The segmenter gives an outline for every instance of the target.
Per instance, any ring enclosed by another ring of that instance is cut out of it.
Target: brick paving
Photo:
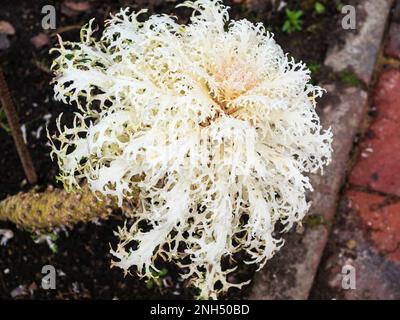
[[[400,261],[400,201],[383,196],[365,192],[360,192],[352,190],[348,190],[345,195],[349,201],[348,208],[356,211],[360,218],[360,223],[367,231],[369,237],[374,247],[388,259],[399,263]]]
[[[373,102],[376,109],[376,115],[365,135],[365,137],[360,146],[361,150],[357,161],[350,175],[349,180],[350,184],[367,187],[373,190],[394,195],[400,196],[400,89],[400,71],[395,69],[386,69],[381,75],[374,94]]]
[[[392,66],[382,66],[377,82],[372,92],[371,106],[373,111],[369,126],[360,142],[354,165],[348,177],[348,182],[342,195],[331,235],[312,291],[311,298],[322,299],[400,299],[400,110],[400,75],[399,62],[392,61]],[[389,27],[389,35],[384,53],[391,58],[400,58],[400,46],[393,44],[399,41],[399,33],[392,32],[399,27],[398,22],[400,18],[400,0],[393,11],[392,21]],[[344,290],[342,284],[343,277],[342,268],[346,265],[354,266],[356,274],[356,289]]]

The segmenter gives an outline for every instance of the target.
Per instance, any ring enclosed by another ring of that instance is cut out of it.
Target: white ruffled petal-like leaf
[[[126,215],[133,219],[133,225],[119,229],[120,244],[112,252],[116,259],[113,264],[127,271],[133,267],[140,276],[152,277],[157,267],[154,262],[158,256],[173,261],[182,267],[182,277],[190,279],[200,290],[200,296],[216,298],[219,293],[244,284],[229,283],[226,277],[233,270],[223,270],[222,260],[239,252],[245,253],[245,262],[263,265],[283,246],[283,240],[274,235],[278,221],[288,230],[303,218],[309,208],[305,193],[312,188],[306,175],[323,169],[330,161],[332,135],[330,130],[323,130],[315,110],[315,99],[323,93],[322,89],[310,83],[310,72],[305,65],[288,58],[262,24],[254,24],[246,20],[234,21],[229,19],[228,10],[220,1],[199,0],[182,4],[194,10],[190,23],[183,26],[165,15],[154,15],[144,22],[138,17],[144,12],[132,13],[126,8],[108,21],[101,40],[97,41],[92,37],[92,21],[83,30],[81,43],[61,43],[58,57],[53,63],[55,98],[79,107],[72,128],[62,127],[58,121],[59,136],[51,142],[61,170],[60,178],[68,188],[78,187],[81,180],[87,180],[93,192],[117,198],[120,205],[130,200],[135,190],[140,190],[139,204]]]

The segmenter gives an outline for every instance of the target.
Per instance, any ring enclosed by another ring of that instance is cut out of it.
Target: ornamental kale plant
[[[151,279],[157,267],[155,261],[160,258],[177,263],[183,276],[199,289],[199,297],[216,298],[219,293],[246,283],[228,283],[227,276],[234,268],[224,268],[221,262],[227,260],[234,267],[236,253],[240,252],[246,257],[245,262],[258,264],[260,268],[283,246],[283,240],[274,233],[277,223],[281,223],[286,231],[303,218],[310,206],[305,197],[306,190],[312,188],[306,174],[320,171],[330,160],[332,135],[330,130],[323,131],[315,111],[316,99],[323,94],[322,88],[310,84],[310,72],[305,65],[287,57],[261,23],[254,24],[246,20],[234,21],[229,19],[228,10],[220,1],[198,0],[180,5],[194,9],[189,25],[178,24],[175,19],[165,15],[152,15],[145,22],[140,17],[144,12],[131,13],[127,8],[109,20],[100,40],[93,38],[92,21],[81,31],[81,42],[60,42],[59,54],[52,67],[56,75],[54,81],[55,97],[67,104],[75,104],[78,108],[72,128],[63,127],[58,119],[59,136],[52,138],[52,155],[56,157],[61,171],[60,178],[68,189],[77,189],[84,180],[96,195],[114,197],[121,206],[129,202],[131,209],[123,208],[130,223],[116,231],[121,243],[111,251],[115,258],[112,265]]]

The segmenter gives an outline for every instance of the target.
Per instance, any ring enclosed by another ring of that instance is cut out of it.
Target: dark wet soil
[[[183,288],[185,284],[178,281],[176,267],[166,265],[168,271],[161,289],[154,285],[151,287],[134,276],[124,277],[120,269],[110,269],[109,245],[116,245],[113,230],[123,222],[117,214],[108,221],[99,226],[94,224],[80,225],[67,232],[61,232],[57,242],[57,252],[52,252],[46,244],[35,244],[28,232],[18,230],[11,224],[0,221],[0,229],[11,229],[15,235],[6,246],[0,246],[0,299],[16,298],[29,299],[150,299],[154,298],[179,299],[192,297],[192,291]],[[137,9],[147,7],[150,12],[163,12],[176,14],[182,22],[188,21],[189,13],[186,9],[173,9],[177,1],[143,0],[133,1],[121,0],[91,1],[91,8],[81,13],[69,12],[62,8],[62,1],[34,0],[1,0],[0,5],[0,20],[9,21],[16,30],[16,34],[9,37],[10,45],[7,50],[0,52],[0,63],[8,79],[8,83],[23,126],[35,166],[40,178],[39,188],[51,184],[56,185],[55,178],[57,171],[56,165],[50,161],[45,128],[47,124],[50,132],[54,131],[55,118],[61,113],[72,115],[73,108],[54,101],[50,83],[51,75],[48,69],[52,59],[47,50],[56,45],[57,41],[55,34],[60,32],[64,39],[77,40],[79,36],[79,28],[94,16],[101,27],[105,17],[123,7],[130,6]],[[314,1],[306,0],[290,1],[289,8],[304,10],[303,31],[286,34],[281,31],[285,15],[284,10],[279,12],[269,10],[268,5],[259,10],[250,11],[244,1],[238,4],[231,1],[226,2],[232,7],[231,16],[235,18],[246,18],[252,21],[262,21],[275,35],[278,43],[296,59],[300,59],[313,66],[314,80],[319,82],[324,76],[321,67],[329,42],[334,36],[338,11],[334,1],[318,1],[325,4],[326,12],[317,16],[314,10]],[[25,179],[11,136],[0,127],[0,199],[30,188]],[[55,5],[57,16],[57,30],[44,31],[41,26],[43,16],[41,12],[43,6],[50,4]],[[41,289],[42,267],[49,264],[55,266],[57,273],[56,290],[45,290]],[[50,43],[37,50],[31,42],[31,38],[43,32],[50,36]],[[252,277],[254,269],[242,266],[235,277],[245,280]],[[246,295],[246,289],[242,291],[232,291],[226,298],[240,298]]]

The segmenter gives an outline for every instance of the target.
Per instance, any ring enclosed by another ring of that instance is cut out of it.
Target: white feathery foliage
[[[200,0],[182,4],[194,10],[189,24],[183,26],[167,15],[152,15],[144,22],[139,17],[145,12],[131,13],[127,8],[110,19],[100,40],[93,38],[92,21],[81,31],[81,42],[62,42],[52,68],[55,72],[55,98],[69,104],[76,104],[79,108],[71,128],[63,127],[58,119],[59,135],[51,141],[61,171],[60,178],[68,188],[78,188],[82,180],[86,180],[94,193],[117,198],[120,205],[131,200],[135,190],[140,190],[138,204],[126,213],[134,224],[118,229],[119,245],[111,252],[115,257],[113,264],[127,271],[133,268],[140,276],[153,277],[156,257],[175,262],[182,268],[182,276],[199,289],[199,297],[212,298],[231,287],[241,287],[244,283],[229,283],[226,276],[234,269],[224,269],[222,261],[227,260],[234,264],[235,253],[244,253],[246,263],[255,263],[262,267],[284,243],[275,233],[275,226],[279,221],[288,231],[294,223],[300,222],[309,208],[305,195],[306,189],[312,189],[306,174],[320,171],[330,161],[332,136],[330,130],[323,130],[315,110],[316,98],[322,96],[323,90],[310,84],[310,72],[305,65],[289,58],[261,24],[254,24],[246,20],[234,21],[229,19],[227,8],[218,1]]]

